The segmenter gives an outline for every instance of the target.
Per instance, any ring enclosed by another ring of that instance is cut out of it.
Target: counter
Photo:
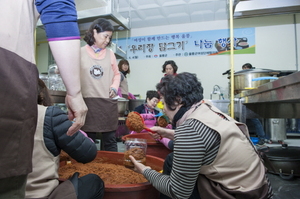
[[[242,104],[246,106],[250,110],[257,114],[263,118],[300,118],[300,71],[299,71],[283,77],[276,80],[262,85],[255,89],[245,91],[235,96],[236,104]],[[241,106],[238,106],[237,111],[238,113],[242,110]]]

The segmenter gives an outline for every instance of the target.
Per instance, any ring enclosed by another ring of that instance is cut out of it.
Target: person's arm
[[[80,75],[80,35],[77,22],[77,13],[74,1],[72,0],[59,0],[55,1],[39,0],[35,0],[36,7],[41,16],[41,20],[44,26],[51,50],[58,67],[67,91],[66,100],[66,104],[68,108],[68,115],[70,120],[76,119],[75,123],[68,129],[67,134],[72,135],[80,129],[84,124],[87,111],[87,108],[83,100],[81,92]]]
[[[173,129],[169,129],[157,126],[154,126],[150,128],[153,131],[157,132],[157,134],[152,135],[156,138],[154,139],[158,139],[161,137],[159,136],[166,138],[173,140],[174,140],[174,135],[175,131]]]
[[[216,144],[219,140],[219,134],[201,123],[201,122],[195,120],[191,120],[183,125],[177,128],[175,135],[174,155],[172,172],[170,176],[162,174],[143,165],[139,163],[135,164],[134,170],[143,174],[149,181],[154,187],[162,193],[170,197],[175,199],[184,198],[189,198],[193,190],[200,171],[201,165],[210,163],[205,160],[205,156],[211,147],[211,146]],[[217,150],[214,150],[210,160],[213,161],[217,153]],[[212,143],[211,139],[217,141]]]
[[[80,70],[79,66],[80,60],[80,40],[66,40],[64,41],[49,42],[50,47],[51,47],[53,55],[54,56],[67,91],[65,102],[68,108],[68,116],[70,120],[76,119],[72,126],[69,129],[67,133],[68,135],[72,135],[80,129],[84,124],[87,111],[87,107],[83,99],[81,91],[80,76]],[[72,57],[77,54],[79,56]],[[72,48],[69,47],[72,46]]]
[[[112,68],[114,75],[112,85],[110,87],[110,94],[109,94],[111,98],[115,97],[117,93],[120,83],[121,78],[117,63],[116,58],[114,54],[111,50],[107,49],[108,52],[106,53],[111,53],[110,58],[111,56],[111,62]]]
[[[92,161],[96,157],[97,151],[96,145],[92,142],[89,138],[79,131],[74,134],[74,136],[66,136],[66,132],[72,123],[68,118],[66,114],[61,110],[57,107],[51,106],[46,109],[44,124],[44,141],[47,148],[51,153],[55,156],[59,155],[61,149],[65,151],[70,157],[74,159],[78,162],[86,163]]]
[[[144,104],[142,104],[134,108],[134,111],[140,113],[140,114],[145,113],[145,108]]]

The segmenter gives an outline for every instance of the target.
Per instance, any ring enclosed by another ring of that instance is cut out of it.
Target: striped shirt
[[[174,199],[189,198],[194,188],[202,165],[210,165],[215,159],[219,150],[221,138],[218,132],[210,128],[198,120],[194,119],[188,119],[180,126],[175,130],[174,139],[174,156],[171,176],[159,173],[154,170],[148,169],[144,170],[144,175],[154,187],[162,193]],[[269,187],[267,198],[272,198],[273,194],[271,184],[266,174]],[[228,119],[223,117],[223,119]]]
[[[191,194],[193,190],[200,171],[201,165],[208,165],[212,163],[216,157],[220,144],[220,137],[219,133],[208,127],[196,119],[188,119],[180,126],[175,130],[174,141],[174,157],[172,171],[170,176],[161,174],[151,169],[147,169],[144,171],[144,175],[153,185],[157,189],[164,194],[170,196],[175,199],[180,198],[188,198]]]

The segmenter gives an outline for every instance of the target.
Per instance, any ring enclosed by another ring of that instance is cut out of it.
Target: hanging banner
[[[229,29],[224,29],[222,30],[217,30],[193,32],[178,33],[159,35],[155,35],[136,37],[131,37],[127,39],[123,39],[113,40],[121,49],[127,52],[127,59],[142,59],[165,58],[179,57],[200,56],[210,56],[226,54],[230,54],[230,46]],[[241,28],[239,29],[234,29],[234,54],[255,54],[255,28]]]

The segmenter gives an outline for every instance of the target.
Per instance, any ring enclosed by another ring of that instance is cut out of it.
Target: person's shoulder
[[[144,108],[144,104],[142,104],[138,106],[133,110],[140,113],[141,113]]]
[[[116,58],[115,53],[110,49],[108,48],[106,48],[106,52],[110,54],[111,58],[117,59]]]
[[[69,121],[67,114],[58,107],[56,106],[48,106],[46,112],[45,117],[45,121],[53,121],[50,123],[55,126],[66,122],[70,123],[68,125],[72,124],[71,123],[71,121]]]
[[[60,114],[58,115],[62,114],[65,115],[67,114],[58,107],[56,106],[48,106],[47,108],[47,112],[52,112],[54,114]]]

